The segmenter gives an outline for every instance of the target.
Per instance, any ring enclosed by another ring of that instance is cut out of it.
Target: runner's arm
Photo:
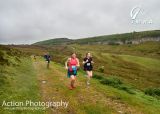
[[[69,57],[65,63],[65,68],[68,69],[68,65]]]
[[[77,67],[80,67],[79,60],[78,58],[77,61]]]
[[[88,58],[87,61],[85,58],[83,61],[83,65],[84,64],[88,62]]]
[[[94,64],[94,62],[92,58],[91,59],[91,63]]]

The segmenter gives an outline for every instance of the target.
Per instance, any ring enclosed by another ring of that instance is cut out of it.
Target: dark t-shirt
[[[47,60],[45,61],[50,61],[50,55],[44,55],[44,58]]]
[[[91,62],[92,62],[92,58],[88,58],[86,57],[84,59],[85,62],[86,62],[84,65],[84,67],[92,67],[92,63]],[[88,60],[88,61],[87,60]],[[87,62],[86,61],[87,61]]]

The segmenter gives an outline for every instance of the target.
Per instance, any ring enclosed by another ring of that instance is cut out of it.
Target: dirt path
[[[46,110],[46,114],[81,114],[92,113],[101,114],[99,113],[108,114],[142,114],[140,112],[117,100],[112,100],[114,99],[109,98],[102,93],[98,92],[94,87],[90,86],[91,87],[86,87],[85,82],[85,78],[82,78],[82,76],[81,76],[81,80],[78,79],[76,83],[77,88],[74,90],[69,90],[68,88],[69,80],[66,76],[64,68],[57,64],[51,62],[50,69],[46,69],[46,63],[43,61],[39,60],[33,64],[37,72],[38,79],[39,83],[42,101],[59,101],[63,100],[64,101],[69,102],[69,104],[67,108],[62,107],[57,109],[53,107],[50,108]]]

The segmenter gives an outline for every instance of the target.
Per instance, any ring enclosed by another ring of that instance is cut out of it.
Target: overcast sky
[[[137,31],[149,30],[160,29],[160,0],[0,0],[0,44],[9,44],[13,43],[18,44],[25,43],[25,44],[29,43],[30,44],[39,41],[54,38],[60,38],[65,37],[74,39],[95,36],[126,32]],[[145,20],[147,21],[151,20],[153,24],[132,24],[130,14],[131,10],[136,6],[140,7],[141,11],[138,14],[136,18],[141,21]]]

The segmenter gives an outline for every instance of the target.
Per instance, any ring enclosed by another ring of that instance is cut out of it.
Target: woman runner
[[[74,84],[76,79],[77,71],[77,70],[80,65],[79,64],[79,60],[80,59],[76,58],[76,54],[74,53],[72,53],[71,57],[67,59],[67,61],[65,63],[65,68],[67,69],[68,73],[68,78],[70,78],[71,82],[70,83],[70,87],[69,87],[71,90],[76,87],[75,86]]]
[[[91,84],[90,83],[90,79],[91,79],[93,74],[92,73],[93,65],[92,64],[94,63],[92,59],[91,53],[87,52],[89,53],[86,53],[86,56],[83,61],[84,69],[86,71],[87,75],[87,85]]]

